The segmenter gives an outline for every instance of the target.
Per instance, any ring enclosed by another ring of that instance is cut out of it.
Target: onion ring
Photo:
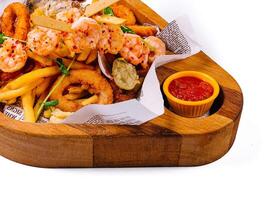
[[[11,37],[21,40],[26,40],[28,31],[29,31],[30,25],[30,18],[28,10],[26,6],[21,3],[17,2],[13,3],[6,7],[3,13],[2,17],[1,28],[3,33],[8,36]]]
[[[60,109],[65,112],[74,112],[78,110],[84,106],[80,103],[76,101],[72,101],[67,99],[63,94],[66,89],[72,84],[80,84],[84,86],[85,87],[86,85],[88,89],[87,89],[90,94],[96,95],[98,96],[98,100],[97,104],[112,104],[113,102],[113,91],[110,84],[108,82],[100,73],[94,70],[84,69],[80,69],[82,70],[72,70],[70,71],[70,75],[66,77],[63,81],[52,94],[50,98],[52,100],[58,100],[59,104],[56,107]],[[56,85],[61,77],[59,77],[55,82],[53,87]]]

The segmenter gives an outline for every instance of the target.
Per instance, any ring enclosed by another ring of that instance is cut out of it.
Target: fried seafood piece
[[[60,102],[59,103],[56,107],[66,112],[74,112],[83,107],[83,104],[79,101],[73,101],[69,100],[63,95],[65,90],[71,85],[77,84],[81,84],[90,94],[95,95],[98,97],[97,104],[109,104],[113,103],[113,91],[110,84],[109,83],[98,71],[86,69],[81,69],[83,70],[72,70],[70,71],[70,75],[66,77],[65,78],[61,84],[52,94],[50,98],[52,100],[57,100]],[[54,84],[55,85],[59,81],[59,77]]]
[[[9,38],[6,40],[5,41],[0,49],[0,70],[4,71],[2,72],[7,72],[9,73],[18,71],[24,67],[28,57],[27,54],[26,50],[25,45],[14,39],[10,38]]]
[[[28,33],[27,44],[28,47],[35,53],[40,56],[47,56],[54,52],[60,40],[59,36],[58,31],[56,31],[51,29],[40,27],[35,27],[33,30]]]
[[[29,31],[30,25],[30,17],[29,12],[26,6],[21,3],[17,2],[16,3],[12,3],[6,7],[3,13],[1,23],[1,28],[3,33],[8,36],[21,40],[26,40],[28,31]]]
[[[166,54],[166,46],[164,42],[160,39],[158,37],[152,36],[147,37],[145,40],[144,40],[149,47],[150,47],[149,62],[152,63],[153,63],[154,60],[158,57]]]
[[[93,19],[85,17],[80,17],[79,20],[75,21],[72,25],[72,29],[74,30],[74,33],[63,33],[63,35],[64,41],[68,48],[69,48],[70,52],[78,53],[82,53],[84,50],[89,49],[96,49],[98,43],[101,35],[101,26]]]
[[[79,20],[79,19],[82,15],[80,10],[77,8],[70,8],[72,9],[64,10],[56,14],[56,20],[62,21],[67,23],[70,24],[74,23],[75,21]]]
[[[135,25],[131,25],[127,27],[129,28],[135,32],[137,34],[143,37],[154,36],[157,34],[157,28],[153,26],[149,26]]]
[[[145,69],[149,67],[148,60],[148,56],[150,52],[150,51],[149,47],[148,47],[140,36],[134,34],[130,34],[126,33],[127,34],[124,34],[125,41],[124,43],[124,47],[121,49],[120,54],[125,60],[134,65],[140,65]]]
[[[108,53],[113,54],[118,54],[121,49],[123,48],[124,42],[124,35],[120,27],[116,25],[112,25],[107,24],[109,25],[102,25],[101,32],[101,37],[98,44],[98,50],[104,54]]]
[[[116,5],[112,5],[112,10],[113,8],[114,15],[120,18],[126,19],[126,20],[125,24],[128,25],[135,25],[136,23],[136,18],[133,12],[132,11],[132,10],[125,6],[120,4],[114,4]]]

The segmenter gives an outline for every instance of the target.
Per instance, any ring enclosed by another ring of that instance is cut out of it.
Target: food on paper
[[[120,18],[122,18],[126,20],[125,23],[125,25],[135,25],[136,23],[136,18],[134,14],[130,9],[123,5],[119,4],[115,4],[112,6],[112,10],[114,14],[114,15]]]
[[[208,112],[215,100],[218,96],[220,91],[219,85],[215,79],[204,73],[193,71],[182,71],[184,72],[179,72],[172,75],[166,79],[163,86],[163,90],[168,99],[168,101],[173,110],[178,114],[185,117],[199,117],[203,115]]]
[[[131,25],[127,26],[127,27],[132,30],[137,34],[143,37],[151,36],[155,36],[157,33],[157,28],[155,26],[151,26],[137,25]]]
[[[24,122],[35,122],[44,117],[51,122],[60,123],[75,112],[88,105],[108,105],[130,100],[138,97],[144,80],[154,60],[158,57],[166,54],[165,43],[156,36],[157,29],[153,26],[138,25],[134,12],[130,9],[116,0],[103,0],[97,1],[85,7],[78,2],[68,0],[62,1],[47,1],[43,0],[37,1],[28,1],[29,10],[23,3],[12,3],[5,10],[1,18],[0,51],[0,102],[7,105],[16,104],[24,109]]]

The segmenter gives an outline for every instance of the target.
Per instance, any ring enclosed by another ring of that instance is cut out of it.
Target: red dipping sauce
[[[209,98],[213,95],[214,89],[210,84],[198,78],[194,77],[182,77],[172,81],[169,86],[169,92],[175,97],[181,100],[188,101],[200,101],[205,100]]]

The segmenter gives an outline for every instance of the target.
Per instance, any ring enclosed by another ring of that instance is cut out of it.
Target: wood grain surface
[[[192,119],[179,116],[173,113],[167,107],[165,114],[151,121],[140,126],[89,125],[65,125],[43,124],[32,124],[16,121],[8,118],[0,112],[0,154],[5,157],[14,161],[28,165],[40,167],[110,167],[177,166],[196,166],[210,163],[220,158],[229,151],[235,139],[240,119],[243,106],[243,96],[239,86],[232,76],[219,66],[204,53],[201,52],[187,59],[171,63],[159,68],[157,72],[161,85],[166,78],[177,71],[190,70],[194,70],[204,72],[212,76],[219,82],[221,89],[221,93],[216,101],[209,117]],[[168,23],[151,9],[139,0],[124,0],[120,2],[130,7],[134,11],[139,22],[157,24],[163,29]]]

